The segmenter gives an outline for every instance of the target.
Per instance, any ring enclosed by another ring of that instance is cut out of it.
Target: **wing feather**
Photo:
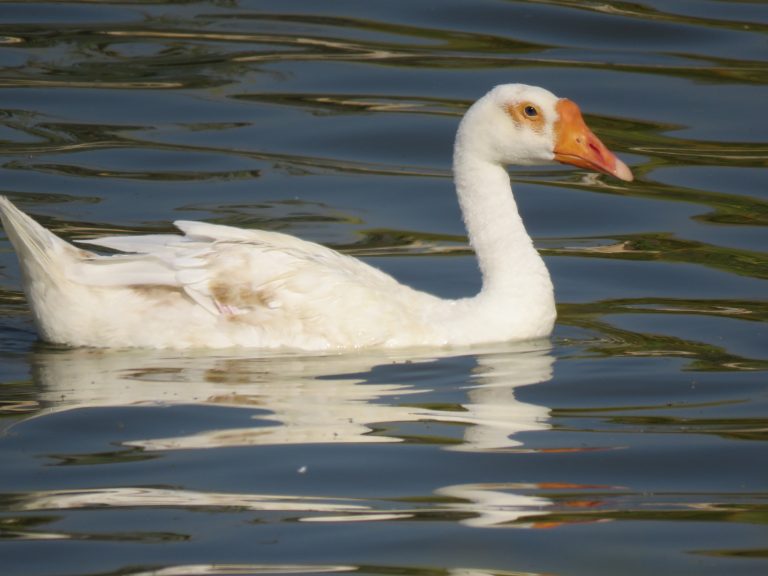
[[[356,301],[373,297],[383,289],[399,285],[393,278],[361,261],[318,244],[277,232],[243,229],[192,221],[177,221],[176,225],[185,235],[161,234],[138,236],[112,236],[83,241],[88,244],[122,252],[107,256],[96,255],[82,260],[71,272],[71,279],[81,283],[98,286],[121,286],[160,285],[179,288],[193,301],[210,313],[216,315],[239,315],[253,312],[258,315],[280,312],[304,317],[314,314],[313,305],[320,309],[348,297]]]

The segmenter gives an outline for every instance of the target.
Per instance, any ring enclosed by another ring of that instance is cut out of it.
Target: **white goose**
[[[352,257],[285,234],[185,221],[174,223],[185,235],[156,235],[101,238],[84,242],[123,253],[107,256],[80,249],[53,235],[0,196],[0,216],[20,261],[27,296],[41,337],[50,342],[75,346],[177,348],[237,346],[315,350],[378,347],[469,345],[483,342],[529,339],[548,336],[556,316],[552,284],[547,270],[524,227],[512,193],[506,164],[529,165],[562,162],[607,173],[629,182],[633,178],[629,168],[602,144],[584,123],[578,106],[541,88],[512,83],[495,87],[468,110],[458,129],[454,154],[454,179],[470,241],[478,259],[483,281],[481,293],[471,298],[447,300],[404,286],[388,275]]]

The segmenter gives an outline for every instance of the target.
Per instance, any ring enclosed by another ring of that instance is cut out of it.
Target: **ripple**
[[[762,124],[768,73],[763,59],[768,16],[764,2],[579,2],[575,0],[334,2],[51,2],[4,2],[5,23],[0,23],[0,170],[3,192],[67,238],[100,234],[168,232],[177,217],[286,231],[368,259],[408,284],[459,299],[478,289],[478,276],[450,182],[451,142],[461,114],[489,85],[512,81],[543,85],[578,102],[594,132],[634,168],[632,185],[557,166],[515,169],[516,200],[556,282],[560,318],[552,342],[458,350],[332,355],[68,350],[39,344],[21,289],[21,275],[4,236],[0,240],[0,555],[5,573],[158,576],[348,572],[386,576],[501,576],[646,572],[763,575],[765,560],[766,324],[765,177],[768,149]]]
[[[232,576],[258,574],[318,574],[359,571],[357,567],[351,566],[316,565],[264,564],[223,564],[205,564],[181,565],[156,568],[149,571],[134,571],[124,572],[125,576]]]

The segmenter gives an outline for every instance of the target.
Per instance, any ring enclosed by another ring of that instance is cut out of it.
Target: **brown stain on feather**
[[[269,304],[273,297],[268,290],[253,290],[250,286],[243,284],[230,284],[223,282],[215,282],[210,284],[210,290],[212,295],[217,302],[222,305],[246,310],[260,307],[265,308],[270,308]]]
[[[130,288],[133,293],[142,298],[156,301],[157,303],[166,304],[176,301],[183,296],[182,292],[179,288],[171,286],[157,285],[141,285],[131,286]]]

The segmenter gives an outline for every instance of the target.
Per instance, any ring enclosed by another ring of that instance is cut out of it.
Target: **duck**
[[[551,335],[557,315],[551,276],[525,227],[512,192],[507,165],[567,164],[631,182],[633,173],[588,127],[577,104],[545,89],[521,84],[498,85],[470,106],[459,123],[453,153],[453,179],[469,241],[477,259],[482,280],[479,294],[450,300],[404,285],[388,274],[360,260],[327,247],[280,232],[239,228],[196,221],[174,221],[179,234],[124,235],[81,240],[75,245],[50,232],[18,208],[6,197],[0,197],[0,219],[19,261],[24,291],[41,340],[73,347],[179,349],[239,347],[315,351],[384,348],[467,346],[486,343],[542,339]]]

